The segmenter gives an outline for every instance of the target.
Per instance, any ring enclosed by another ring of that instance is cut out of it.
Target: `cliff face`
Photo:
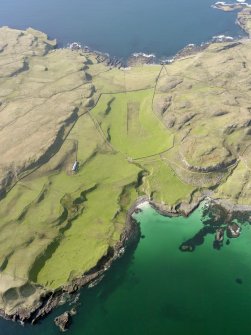
[[[0,308],[4,315],[25,319],[42,304],[43,297],[56,289],[69,285],[84,275],[83,283],[87,274],[105,259],[114,256],[114,250],[120,246],[125,229],[126,215],[132,204],[141,196],[150,200],[163,210],[190,212],[206,194],[233,208],[250,209],[251,203],[250,141],[251,131],[250,115],[251,105],[250,83],[251,45],[249,40],[229,43],[215,43],[195,53],[182,53],[172,64],[139,66],[123,69],[113,68],[104,56],[81,50],[55,49],[56,42],[48,40],[46,35],[31,29],[24,32],[1,27],[0,32],[0,212]],[[71,170],[75,161],[79,162],[76,171]]]

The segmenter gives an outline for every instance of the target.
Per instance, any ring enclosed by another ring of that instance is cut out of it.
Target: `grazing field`
[[[145,193],[157,203],[168,204],[172,206],[185,199],[189,200],[191,194],[196,188],[181,181],[167,163],[164,160],[160,159],[151,162],[151,161],[143,163],[144,168],[148,171],[149,175],[145,176],[142,184],[141,191]]]
[[[104,67],[98,74],[98,76],[96,72],[93,78],[93,82],[96,88],[100,91],[107,93],[131,92],[139,90],[143,90],[150,89],[155,87],[155,83],[161,69],[161,65],[154,65],[150,66],[146,65],[144,66],[140,66],[124,69],[110,68]]]
[[[3,270],[14,278],[20,278],[24,280],[30,280],[51,289],[59,287],[78,275],[80,275],[95,266],[98,260],[107,253],[109,246],[114,246],[119,239],[123,230],[126,211],[136,198],[136,193],[132,193],[126,204],[120,206],[123,196],[123,189],[129,185],[136,183],[140,169],[136,166],[127,162],[121,154],[113,152],[105,142],[87,113],[78,120],[69,137],[65,142],[58,153],[46,164],[16,185],[2,202],[4,211],[0,214],[2,218],[0,227],[2,240],[1,249]],[[72,163],[77,157],[79,161],[78,173],[74,174],[71,170]],[[24,257],[24,253],[28,250],[30,257]],[[117,215],[122,211],[124,215]],[[17,264],[22,265],[16,269]]]
[[[127,157],[135,159],[158,154],[171,148],[173,144],[173,136],[172,132],[168,131],[162,123],[152,111],[152,101],[154,92],[152,89],[138,92],[125,93],[105,95],[102,96],[99,103],[91,112],[94,118],[96,119],[102,130],[104,135],[107,139],[114,149],[122,153]]]
[[[10,315],[18,314],[20,310],[33,311],[40,306],[44,294],[60,288],[94,268],[100,259],[116,247],[124,231],[128,210],[139,196],[144,196],[162,210],[190,212],[206,194],[234,205],[250,206],[251,157],[250,152],[250,84],[251,44],[247,41],[236,43],[215,43],[195,54],[178,60],[168,65],[146,65],[120,69],[111,67],[105,57],[82,50],[55,49],[55,41],[48,40],[47,36],[34,30],[22,31],[0,28],[0,152],[1,156],[0,171],[0,308]]]

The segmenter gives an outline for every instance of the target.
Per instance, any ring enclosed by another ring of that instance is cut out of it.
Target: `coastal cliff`
[[[130,218],[138,199],[147,200],[161,212],[188,215],[207,196],[232,210],[251,210],[251,140],[251,126],[250,117],[251,103],[250,86],[251,44],[248,39],[233,42],[213,43],[194,52],[181,53],[172,64],[140,64],[125,68],[116,67],[104,57],[88,50],[76,49],[56,49],[56,41],[50,41],[45,34],[31,29],[20,31],[5,27],[0,29],[0,84],[1,88],[0,105],[0,152],[1,156],[0,173],[0,230],[1,234],[0,259],[0,308],[4,317],[16,320],[37,320],[57,305],[61,292],[72,292],[101,275],[120,254],[125,242],[137,231]]]

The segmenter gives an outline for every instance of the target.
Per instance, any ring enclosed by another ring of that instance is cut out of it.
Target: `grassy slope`
[[[63,50],[50,54],[51,67],[50,78],[41,69],[49,59],[41,57],[31,63],[31,69],[20,87],[20,92],[27,95],[31,87],[32,78],[50,79],[52,83],[36,90],[36,103],[41,103],[41,111],[52,110],[53,103],[58,103],[58,112],[67,97],[70,105],[79,106],[78,119],[61,148],[54,157],[20,181],[15,186],[0,203],[0,263],[2,276],[10,275],[7,285],[19,285],[18,278],[23,283],[28,280],[54,289],[90,269],[119,239],[125,223],[126,211],[139,194],[145,194],[160,203],[172,207],[182,201],[189,201],[191,195],[196,189],[221,184],[215,196],[230,198],[241,204],[248,204],[250,197],[250,152],[246,151],[249,138],[245,126],[250,117],[248,113],[249,99],[248,84],[242,85],[237,97],[233,97],[236,87],[231,79],[236,72],[243,84],[247,82],[248,74],[239,62],[234,61],[240,52],[248,58],[249,54],[242,45],[239,51],[229,51],[230,56],[224,52],[216,51],[223,46],[212,45],[207,52],[176,62],[168,67],[154,66],[141,66],[126,70],[108,68],[104,63],[97,63],[94,56],[86,54],[85,73],[88,83],[83,83],[79,66],[71,65],[72,54],[67,52],[69,71],[64,78],[59,76],[61,65],[65,68]],[[238,160],[234,169],[201,173],[187,168],[184,159],[190,164],[202,167],[225,160],[228,153],[222,149],[224,145],[229,152],[229,159],[235,156]],[[96,86],[92,102],[98,104],[88,112],[85,98],[92,94],[91,82]],[[49,107],[42,103],[52,92],[55,96]],[[79,160],[79,170],[75,175],[71,170],[74,160]],[[139,172],[144,172],[142,183],[138,188]],[[220,64],[228,63],[227,72],[224,67],[215,67],[215,63]],[[4,286],[0,281],[0,293],[6,294]],[[236,110],[239,116],[231,130]],[[60,53],[61,61],[57,64],[57,57]],[[19,105],[13,101],[14,110]],[[161,104],[167,108],[160,110]],[[61,92],[65,88],[68,93]]]
[[[96,188],[87,194],[82,215],[75,220],[63,235],[59,245],[37,274],[36,279],[38,283],[54,288],[58,287],[71,278],[88,270],[95,265],[102,255],[106,254],[109,245],[113,245],[118,239],[123,229],[125,218],[125,212],[137,196],[136,192],[130,191],[130,197],[126,200],[121,198],[125,186],[136,182],[140,168],[127,161],[128,149],[132,148],[137,155],[144,156],[156,154],[169,148],[172,143],[172,135],[165,131],[160,121],[152,114],[149,102],[152,98],[152,90],[127,94],[103,95],[91,113],[95,119],[92,128],[96,125],[95,134],[102,143],[105,139],[105,130],[110,126],[111,145],[121,153],[115,153],[110,146],[94,145],[94,133],[88,133],[89,126],[87,126],[86,119],[91,120],[88,116],[79,120],[68,139],[78,141],[78,149],[77,156],[80,163],[80,169],[76,176],[71,176],[70,183],[74,185],[76,179],[79,186],[85,179],[91,184],[96,184]],[[123,119],[127,113],[127,107],[129,102],[136,103],[139,108],[131,114],[131,122],[133,126],[129,135],[126,131]],[[86,164],[82,153],[89,149],[90,144],[95,155]],[[65,176],[61,174],[52,178],[53,183],[60,189],[59,177],[65,181]],[[141,137],[137,136],[139,127],[141,130]],[[123,212],[116,216],[120,208]],[[59,266],[64,259],[64,267]],[[110,109],[106,106],[111,100]],[[137,140],[137,145],[132,144]],[[97,126],[99,122],[101,129]],[[105,149],[108,152],[102,153]],[[184,189],[183,194],[187,193]]]
[[[11,210],[2,214],[4,219],[1,223],[2,239],[2,255],[6,255],[8,262],[4,270],[14,277],[29,278],[50,288],[55,288],[65,283],[74,274],[80,274],[90,269],[107,251],[109,245],[113,245],[119,238],[123,228],[125,216],[116,219],[116,213],[120,209],[119,200],[124,186],[137,181],[139,168],[125,161],[123,155],[113,153],[110,148],[105,145],[103,140],[87,113],[78,121],[67,140],[57,155],[45,165],[17,185],[8,195],[3,202],[5,209],[14,207],[15,211]],[[71,174],[71,167],[76,155],[80,163],[78,174]],[[87,191],[87,194],[78,210],[74,206],[74,199],[81,197],[81,193]],[[62,219],[64,208],[68,208],[68,216]],[[73,158],[68,162],[67,149]],[[76,258],[76,249],[83,256]],[[69,212],[77,210],[76,218]],[[12,219],[13,231],[10,231],[10,223]],[[128,206],[135,200],[135,193]],[[28,250],[30,257],[23,257]],[[18,220],[16,219],[21,216],[22,210],[25,214]],[[60,261],[64,259],[64,267]],[[25,204],[26,212],[22,209]],[[74,143],[75,147],[68,144]],[[65,195],[68,195],[65,203]],[[23,264],[17,268],[17,264]],[[8,237],[11,233],[12,238]]]
[[[144,185],[148,182],[148,187],[144,186],[141,190],[148,194],[152,191],[156,200],[160,200],[173,204],[191,192],[191,188],[187,187],[176,178],[170,168],[149,163],[137,165],[127,159],[128,155],[134,158],[156,155],[170,148],[173,143],[173,136],[151,111],[152,89],[135,92],[102,95],[96,107],[91,111],[91,117],[87,114],[79,118],[59,152],[47,163],[17,184],[4,201],[6,208],[14,205],[15,210],[4,216],[4,222],[13,220],[16,241],[11,250],[6,247],[6,241],[2,246],[3,250],[8,250],[8,262],[4,270],[13,276],[29,279],[50,288],[57,288],[75,276],[85,272],[94,266],[101,257],[107,253],[108,247],[114,245],[119,238],[124,226],[126,210],[138,196],[132,184],[136,184],[139,172],[143,170],[151,171],[151,176],[147,177]],[[81,165],[77,174],[72,174],[71,169],[72,163],[76,158]],[[172,191],[166,192],[164,185],[167,180]],[[181,192],[175,193],[173,186],[180,187]],[[27,249],[32,257],[23,257]],[[22,263],[22,267],[16,268],[17,262]],[[109,127],[110,140],[107,141]],[[80,200],[78,207],[74,204]]]
[[[107,251],[109,245],[114,245],[118,237],[117,232],[121,233],[124,222],[118,222],[115,215],[120,208],[118,201],[123,187],[124,186],[133,182],[137,179],[138,168],[130,164],[126,164],[120,155],[113,155],[98,155],[83,168],[78,175],[84,179],[98,183],[98,187],[87,195],[82,215],[72,222],[71,226],[65,233],[59,246],[46,263],[38,275],[37,281],[41,284],[55,288],[63,284],[68,281],[69,276],[78,275],[86,271],[95,266],[97,262]],[[93,176],[96,176],[95,171],[99,177],[97,181]]]
[[[153,90],[146,90],[138,92],[104,95],[102,96],[100,102],[91,112],[101,126],[104,134],[109,140],[112,146],[117,150],[121,152],[127,157],[138,158],[157,154],[161,152],[165,151],[171,147],[173,143],[173,134],[167,131],[164,126],[152,112],[151,104],[153,95]]]
[[[161,159],[155,161],[143,163],[143,166],[149,171],[149,175],[145,177],[141,190],[145,193],[152,197],[153,200],[159,203],[174,205],[180,201],[186,199],[192,192],[196,188],[183,182],[178,178],[174,172],[168,165],[168,164]]]

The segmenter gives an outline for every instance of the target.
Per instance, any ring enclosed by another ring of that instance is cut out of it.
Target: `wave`
[[[108,58],[110,58],[110,54],[108,53],[95,50],[86,45],[82,46],[81,43],[77,42],[67,43],[67,48],[71,49],[72,50],[84,50],[86,52],[92,52],[97,55],[104,56]]]
[[[136,208],[141,209],[146,208],[150,206],[149,201],[144,201],[142,202],[136,206]]]
[[[137,52],[139,53],[133,53],[132,55],[133,57],[137,57],[152,58],[156,58],[156,55],[154,54],[148,54],[141,52]]]
[[[175,61],[175,57],[170,57],[166,58],[161,58],[160,60],[161,64],[170,64],[174,62]]]
[[[212,39],[213,42],[225,42],[232,41],[235,39],[231,36],[221,35],[215,35],[217,36],[213,36]]]
[[[78,50],[82,49],[82,45],[78,42],[71,42],[73,43],[68,43],[67,45],[67,49],[68,48],[72,50]]]
[[[235,0],[238,2],[234,3],[228,3],[220,1],[216,2],[214,3],[216,4],[211,5],[212,8],[217,9],[221,9],[221,7],[228,6],[232,8],[235,8],[234,6],[238,5],[236,6],[243,5],[241,6],[250,8],[251,6],[249,3],[245,2],[245,0]],[[239,7],[235,7],[237,8]]]

